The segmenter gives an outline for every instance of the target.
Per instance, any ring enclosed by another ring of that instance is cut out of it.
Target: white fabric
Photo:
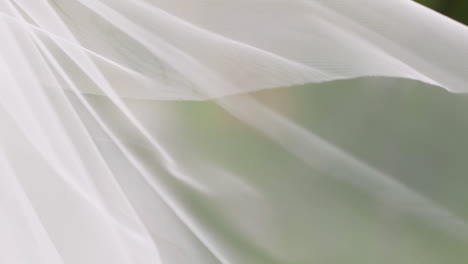
[[[409,0],[50,0],[2,0],[0,10],[0,263],[53,264],[253,263],[463,263],[468,261],[468,230],[466,200],[468,143],[467,96],[454,94],[468,92],[468,28]]]

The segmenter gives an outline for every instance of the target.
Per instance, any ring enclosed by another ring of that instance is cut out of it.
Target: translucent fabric
[[[468,216],[466,187],[468,183],[468,97],[460,93],[468,92],[468,28],[409,0],[38,0],[1,0],[0,13],[0,264],[135,264],[174,263],[189,264],[354,263],[463,263],[468,261]]]

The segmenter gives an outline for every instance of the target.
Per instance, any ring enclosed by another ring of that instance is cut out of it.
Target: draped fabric
[[[468,97],[462,93],[468,92],[468,27],[409,0],[39,0],[1,0],[0,9],[0,263],[11,264],[167,264],[376,263],[465,263],[468,259],[468,216],[466,188],[468,184]]]

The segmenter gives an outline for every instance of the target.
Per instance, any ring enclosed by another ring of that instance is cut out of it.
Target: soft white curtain
[[[167,264],[376,263],[464,263],[468,261],[468,216],[466,187],[468,183],[468,97],[460,93],[468,92],[468,28],[409,0],[0,0],[0,263],[11,264]]]

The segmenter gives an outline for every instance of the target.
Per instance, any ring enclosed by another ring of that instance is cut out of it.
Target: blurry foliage
[[[460,22],[468,25],[468,0],[416,0],[416,1],[433,9]]]

